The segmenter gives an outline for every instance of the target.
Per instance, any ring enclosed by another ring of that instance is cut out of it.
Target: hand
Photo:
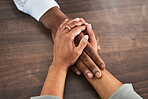
[[[79,44],[76,46],[74,42],[75,37],[80,34],[80,33],[86,29],[86,27],[87,26],[81,25],[85,23],[83,22],[79,22],[79,19],[78,18],[68,21],[68,19],[65,20],[59,27],[57,31],[56,36],[54,42],[54,54],[53,63],[51,63],[55,66],[62,66],[66,67],[66,69],[70,68],[68,67],[74,64],[77,60],[81,54],[83,50],[86,46],[88,41],[88,35],[86,35],[81,39]],[[68,28],[66,28],[67,25],[71,27],[71,31],[68,30]]]
[[[83,74],[89,78],[93,78],[93,74],[98,78],[102,77],[101,76],[101,72],[99,68],[97,67],[100,66],[100,68],[102,64],[104,68],[105,65],[103,61],[99,56],[97,53],[97,49],[98,51],[100,50],[100,46],[96,45],[99,44],[96,40],[95,34],[94,33],[92,29],[90,24],[88,25],[87,26],[87,32],[89,36],[90,40],[89,40],[92,47],[89,52],[90,52],[89,54],[87,50],[87,53],[83,51],[83,52],[78,60],[76,64],[78,66],[73,65],[75,66],[72,66],[72,70],[78,75],[80,75],[82,70]],[[91,58],[91,56],[97,56],[95,58]],[[86,47],[85,50],[87,49]],[[91,55],[90,54],[91,52]]]

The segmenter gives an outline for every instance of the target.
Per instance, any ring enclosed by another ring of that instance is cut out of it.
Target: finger
[[[61,24],[59,27],[59,29],[63,29],[62,28],[64,25],[65,24],[67,23],[69,19],[65,19]]]
[[[84,75],[89,78],[93,78],[93,74],[85,65],[79,58],[78,61],[76,63],[77,67],[81,70]]]
[[[89,36],[89,40],[91,45],[96,49],[97,49],[97,43],[95,35],[95,33],[93,32],[91,24],[88,24],[87,27],[87,32]]]
[[[80,21],[80,18],[76,18],[71,20],[70,20],[67,22],[62,26],[62,30],[68,29],[67,30],[69,31],[68,27],[67,29],[66,26],[70,26],[68,25],[75,21],[78,21],[76,22]]]
[[[97,42],[97,47],[98,53],[101,49],[99,41],[99,38],[95,33],[95,37]]]
[[[85,52],[88,53],[86,54],[90,56],[97,65],[98,66],[103,69],[105,68],[105,64],[98,54],[96,50],[95,48],[94,50],[94,46],[93,48],[90,43],[87,43],[87,47],[86,45]]]
[[[80,68],[78,68],[74,65],[72,66],[71,67],[72,71],[74,71],[77,75],[81,75],[81,71],[78,69]]]
[[[71,22],[68,26],[70,27],[71,30],[72,29],[77,26],[82,26],[80,25],[84,24],[84,22],[76,21]],[[69,30],[70,29],[65,29],[65,32],[69,32]]]
[[[80,41],[79,45],[76,47],[75,47],[74,51],[75,49],[77,53],[78,52],[80,56],[82,52],[86,46],[88,41],[88,35],[85,35]]]
[[[74,37],[74,38],[78,35],[83,31],[85,30],[86,26],[78,26],[74,28],[68,33]]]
[[[80,57],[81,61],[94,73],[97,78],[100,78],[102,74],[101,73],[100,69],[98,67],[88,55],[83,51]]]
[[[84,22],[85,25],[89,25],[88,24],[83,18],[80,18],[80,22]]]
[[[82,18],[80,18],[80,21],[85,22],[87,22]]]

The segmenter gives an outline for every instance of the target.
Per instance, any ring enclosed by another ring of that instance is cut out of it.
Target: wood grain
[[[100,54],[107,66],[107,69],[120,80],[125,83],[133,83],[134,88],[138,94],[140,94],[144,99],[148,99],[148,16],[148,0],[57,0],[61,7],[61,10],[71,18],[82,17],[92,24],[95,32],[100,38],[101,48]],[[32,96],[39,95],[49,67],[52,61],[53,52],[52,48],[53,44],[51,37],[51,32],[48,30],[41,24],[32,18],[28,15],[24,14],[17,10],[14,4],[11,0],[1,0],[0,3],[0,99],[28,99]],[[77,77],[70,69],[66,81],[66,85],[64,97],[66,99],[98,99],[99,97],[91,85],[87,81],[83,75]]]

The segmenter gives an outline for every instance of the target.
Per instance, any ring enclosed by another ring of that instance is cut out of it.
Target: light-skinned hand
[[[80,33],[86,29],[86,25],[82,25],[86,23],[82,22],[81,21],[80,23],[79,18],[77,18],[69,21],[68,20],[67,18],[59,27],[57,31],[56,36],[54,40],[54,55],[52,65],[57,66],[65,66],[62,68],[66,68],[68,71],[68,68],[76,62],[79,57],[86,46],[88,42],[88,35],[86,35],[81,39],[80,43],[76,46],[74,42],[75,37],[80,34]],[[67,24],[70,28],[71,26],[71,30],[70,31],[67,27],[66,29]]]

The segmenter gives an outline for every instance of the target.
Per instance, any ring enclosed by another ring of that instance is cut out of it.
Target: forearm
[[[102,77],[99,79],[98,80],[95,76],[93,79],[90,79],[86,76],[87,79],[95,89],[99,95],[100,95],[101,99],[108,99],[119,87],[123,84],[118,80],[110,73],[105,69],[100,71],[102,72]]]
[[[90,79],[86,77],[88,80],[93,86],[101,97],[102,98],[108,98],[123,84],[114,77],[106,70],[102,70],[102,74],[103,74],[101,78],[99,79],[95,78],[95,77],[92,79]],[[51,9],[44,14],[40,20],[46,28],[50,29],[53,33],[55,37],[55,34],[60,24],[67,18],[69,18],[64,14],[63,14],[61,10],[59,8],[55,7]],[[98,60],[97,55],[97,53],[94,53],[92,49],[93,49],[91,45],[89,43],[88,45],[85,50],[86,50],[87,54],[88,54],[93,57],[90,57],[95,60]],[[57,90],[54,92],[59,92],[59,93],[58,97],[59,95],[62,96],[63,94],[63,92],[64,86],[63,86],[62,85],[64,85],[62,82],[62,84],[58,83],[59,84],[61,84],[59,85],[54,84],[56,85],[54,86],[56,87],[59,86],[62,90],[59,91]],[[77,44],[84,35],[82,32],[81,35],[80,35],[76,38],[76,42]],[[56,93],[56,95],[52,92],[50,91],[52,90],[47,90],[49,91],[45,93],[50,93],[50,95],[55,95],[56,97],[58,93]],[[47,78],[47,79],[44,85],[45,86],[47,81],[49,83],[48,79],[49,80],[51,80],[51,77]],[[50,85],[48,89],[52,87],[54,87],[52,84],[48,84]],[[45,87],[43,87],[42,94],[45,92],[45,90],[44,92]],[[54,75],[52,75],[54,79],[57,75],[58,74]],[[66,78],[60,78],[63,80]],[[54,88],[54,89],[60,89],[58,88]],[[100,65],[99,62],[98,64]],[[47,74],[50,75],[52,74]],[[60,87],[61,86],[62,86],[62,87]]]
[[[42,89],[41,95],[51,95],[56,96],[62,98],[63,98],[64,89],[66,76],[67,74],[67,69],[65,68],[60,68],[56,66],[51,65],[48,72],[47,76]]]

